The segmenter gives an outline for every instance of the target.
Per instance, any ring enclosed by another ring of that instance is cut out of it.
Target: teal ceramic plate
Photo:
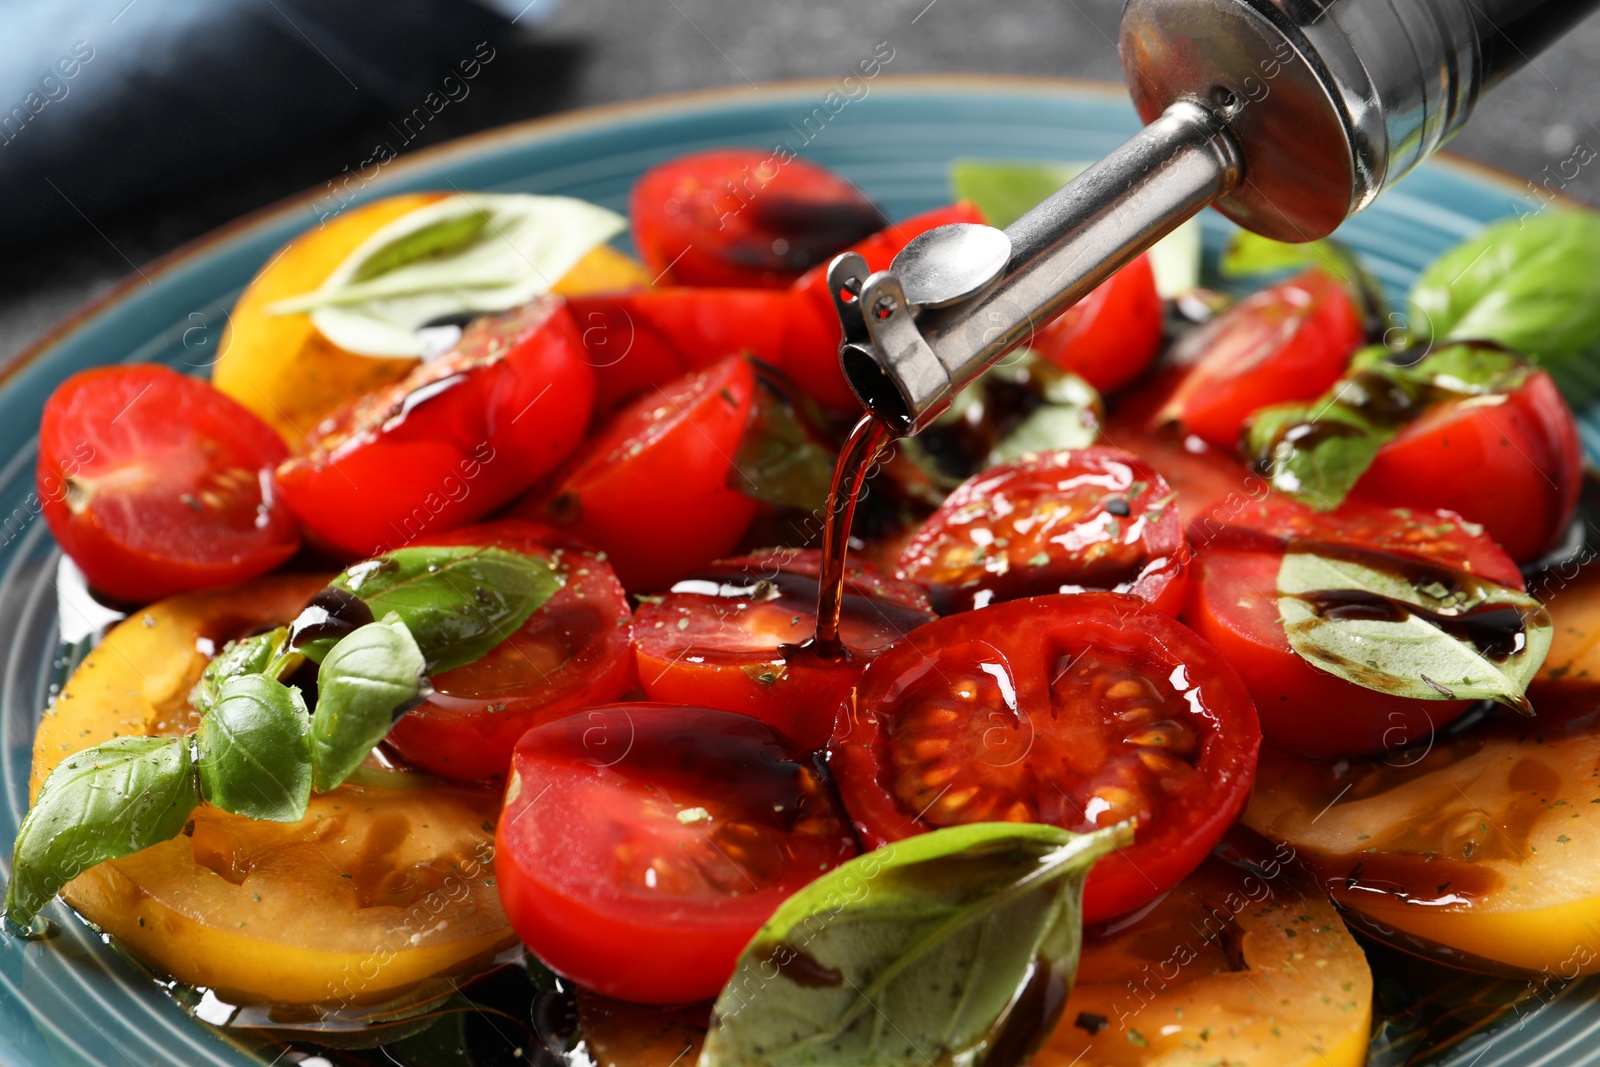
[[[932,78],[867,83],[868,94],[846,102],[824,82],[699,95],[584,112],[493,132],[390,163],[368,181],[344,187],[358,202],[404,191],[441,188],[573,195],[621,210],[634,177],[650,165],[691,150],[732,143],[789,148],[845,174],[896,218],[946,202],[945,166],[955,156],[1088,161],[1111,150],[1137,127],[1121,88],[1044,81]],[[199,372],[212,361],[228,311],[249,278],[283,245],[338,204],[328,189],[249,218],[156,265],[81,313],[3,370],[0,386],[0,740],[0,867],[5,867],[24,810],[32,734],[57,669],[58,637],[82,631],[85,619],[58,619],[55,547],[31,494],[40,409],[51,388],[72,373],[95,364],[155,360]],[[0,935],[0,1065],[246,1064],[271,1062],[189,1015],[57,902],[49,911],[64,933],[32,944]],[[1375,958],[1380,991],[1393,1011],[1375,1042],[1374,1064],[1423,1063],[1468,1067],[1600,1064],[1600,1007],[1593,986],[1406,977],[1399,960]],[[1426,262],[1489,220],[1534,206],[1514,184],[1458,164],[1440,162],[1424,167],[1343,228],[1339,236],[1359,250],[1394,299]],[[1213,214],[1204,219],[1207,252],[1215,257],[1230,224]],[[1589,457],[1600,457],[1600,409],[1582,413]],[[279,1062],[302,1062],[303,1053],[289,1052]]]

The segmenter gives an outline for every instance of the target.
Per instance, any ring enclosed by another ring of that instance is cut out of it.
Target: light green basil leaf
[[[511,635],[561,587],[562,580],[546,561],[516,552],[485,546],[419,546],[400,549],[350,567],[331,584],[359,596],[378,619],[391,612],[398,615],[425,654],[429,674],[443,672],[475,661]],[[323,645],[313,642],[303,648],[307,656],[322,663]]]
[[[1448,250],[1423,271],[1410,292],[1411,331],[1420,341],[1489,340],[1523,353],[1538,363],[1555,365],[1591,354],[1600,343],[1600,216],[1588,213],[1553,211],[1527,217],[1507,219],[1489,226],[1474,237]]]
[[[322,661],[318,674],[316,707],[311,720],[311,757],[316,791],[325,793],[343,782],[387,734],[395,719],[426,696],[423,654],[399,615],[392,612],[380,620],[357,628],[338,642]]]
[[[1246,431],[1246,451],[1274,488],[1323,511],[1336,508],[1370,466],[1383,444],[1395,436],[1399,427],[1377,425],[1356,411],[1336,402],[1311,405],[1293,403],[1264,407],[1253,415]]]
[[[417,358],[425,351],[416,329],[439,318],[504,310],[521,305],[546,292],[584,256],[625,229],[625,220],[615,213],[581,200],[566,197],[470,193],[446,197],[413,210],[374,232],[336,268],[316,291],[276,302],[268,308],[273,315],[308,313],[324,337],[345,350],[381,357]]]
[[[968,1062],[1007,1028],[1009,1012],[1029,977],[1058,978],[1070,989],[1081,941],[1080,905],[1083,882],[1095,859],[1132,840],[1131,823],[1083,836],[1041,824],[982,823],[946,828],[896,842],[829,871],[784,902],[746,948],[731,979],[717,1000],[700,1067],[869,1067]]]
[[[1103,404],[1097,391],[1085,380],[1068,372],[1045,373],[1042,364],[1035,375],[1039,380],[1040,405],[1022,419],[985,457],[983,467],[992,467],[1028,455],[1064,449],[1086,448],[1098,442],[1103,415]]]
[[[974,202],[990,225],[1004,229],[1081,173],[1091,164],[1084,162],[1011,162],[960,158],[949,166],[949,185],[955,198]],[[1197,219],[1189,219],[1157,243],[1148,252],[1159,295],[1168,300],[1199,286],[1202,254],[1201,230]]]
[[[1279,569],[1277,603],[1291,647],[1311,665],[1371,690],[1420,699],[1494,700],[1527,711],[1526,687],[1543,662],[1551,641],[1551,618],[1538,601],[1528,595],[1468,576],[1407,565],[1394,572],[1347,556],[1321,555],[1315,546],[1290,546]]]
[[[68,757],[48,776],[20,828],[14,847],[12,873],[5,900],[7,918],[25,927],[64,885],[98,863],[130,854],[178,835],[199,801],[188,738],[121,737]]]
[[[778,506],[809,510],[826,505],[837,453],[810,432],[789,398],[758,377],[758,388],[729,476],[729,485],[749,498]]]
[[[211,805],[248,818],[280,822],[298,822],[305,814],[313,783],[310,743],[311,721],[300,692],[262,673],[229,677],[219,685],[216,703],[204,714],[196,734],[196,769],[202,795]]]
[[[190,703],[202,715],[209,712],[219,698],[221,687],[228,679],[251,674],[266,674],[277,680],[286,677],[304,660],[299,654],[285,651],[288,630],[285,626],[272,631],[228,643],[206,666],[190,695]]]
[[[1404,359],[1405,353],[1396,354],[1381,345],[1364,348],[1352,357],[1350,376],[1357,376],[1365,372],[1377,374],[1395,383],[1420,391],[1431,391],[1439,397],[1453,398],[1508,393],[1523,385],[1535,368],[1519,354],[1491,345],[1456,343],[1428,349],[1421,359],[1409,362]]]

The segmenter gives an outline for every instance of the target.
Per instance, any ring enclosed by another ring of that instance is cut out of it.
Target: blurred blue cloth
[[[182,192],[352,124],[375,110],[409,112],[440,91],[441,79],[503,40],[516,13],[499,0],[386,0],[0,0],[0,245],[8,245],[128,207],[152,195]]]

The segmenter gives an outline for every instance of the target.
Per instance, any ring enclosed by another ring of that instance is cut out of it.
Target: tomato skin
[[[800,647],[815,636],[819,551],[780,549],[719,562],[706,570],[714,583],[733,585],[766,581],[776,595],[770,600],[761,596],[723,597],[686,588],[712,584],[692,579],[675,587],[658,602],[645,602],[639,609],[634,645],[640,682],[651,701],[696,704],[752,716],[767,723],[808,749],[822,748],[832,734],[836,711],[869,662],[908,631],[935,618],[924,592],[913,584],[890,580],[868,565],[849,565],[840,637],[849,655],[835,662]]]
[[[1193,363],[1158,416],[1222,449],[1235,449],[1248,417],[1258,409],[1274,403],[1318,398],[1335,384],[1364,335],[1360,312],[1344,286],[1320,270],[1314,269],[1248,297],[1181,340],[1173,355],[1181,362]]]
[[[170,594],[230,584],[268,572],[293,555],[300,542],[294,519],[273,491],[268,473],[287,451],[275,432],[249,411],[205,382],[156,365],[137,364],[91,369],[68,378],[47,400],[41,420],[36,484],[38,502],[53,535],[95,588],[122,601],[147,602]]]
[[[694,569],[732,551],[755,516],[757,504],[728,485],[729,473],[748,420],[755,389],[754,369],[744,357],[731,357],[645,394],[617,413],[603,429],[584,443],[554,494],[513,508],[513,514],[555,523],[571,535],[604,551],[624,586],[631,592],[653,592]]]
[[[1469,701],[1435,701],[1402,697],[1370,690],[1312,666],[1292,649],[1283,627],[1276,604],[1277,577],[1283,554],[1282,548],[1255,548],[1218,544],[1197,554],[1183,620],[1222,654],[1238,673],[1251,693],[1267,743],[1302,755],[1326,757],[1380,753],[1426,739],[1471,706]]]
[[[1032,455],[979,473],[956,489],[914,535],[901,554],[896,576],[928,585],[936,608],[944,615],[989,603],[1083,588],[1133,593],[1172,617],[1181,609],[1188,552],[1178,511],[1170,505],[1172,492],[1161,476],[1127,453],[1105,447]],[[1120,515],[1109,508],[1120,501]]]
[[[471,781],[505,776],[515,742],[530,728],[587,706],[613,701],[635,685],[631,645],[632,613],[626,594],[609,565],[595,551],[567,543],[557,531],[519,520],[503,520],[418,540],[417,545],[491,545],[547,560],[564,575],[565,584],[512,635],[477,662],[432,677],[433,695],[395,722],[388,739],[409,763],[449,778]]]
[[[1141,818],[1134,845],[1096,862],[1085,891],[1084,920],[1091,923],[1140,907],[1192,871],[1238,816],[1248,799],[1260,733],[1248,693],[1230,665],[1193,632],[1134,597],[1107,592],[1026,598],[950,616],[914,631],[868,667],[829,744],[829,762],[862,842],[869,848],[955,822],[1000,819],[1049,822],[1080,830],[1122,820],[1125,807],[1157,803],[1146,793],[1113,804],[1100,798],[1128,792],[1129,759],[1168,761],[1174,769],[1151,772],[1150,786],[1165,797],[1151,818]],[[1158,732],[1155,725],[1113,710],[1127,698],[1096,687],[1091,698],[1072,688],[1058,705],[1052,693],[1057,683],[1081,684],[1072,667],[1088,657],[1101,678],[1111,669],[1144,679],[1135,685],[1183,721],[1164,728],[1186,734],[1195,763],[1183,773],[1172,756],[1139,748],[1151,740],[1117,739],[1122,730]],[[908,777],[918,765],[925,732],[939,747],[939,777],[913,781],[921,789],[945,783],[931,801],[906,796]],[[997,808],[1013,795],[1031,803]],[[1021,755],[1010,757],[1006,746],[1025,742]],[[979,700],[965,716],[958,702]]]
[[[857,413],[863,409],[840,369],[838,350],[843,334],[826,278],[828,263],[823,262],[793,283],[783,368],[822,408],[834,413]],[[938,226],[955,223],[983,223],[982,213],[970,202],[962,201],[894,223],[848,249],[865,257],[870,272],[888,268],[896,254],[915,236]]]
[[[531,729],[517,745],[496,842],[496,874],[506,914],[528,947],[553,970],[603,995],[644,1003],[682,1003],[713,998],[725,985],[744,946],[787,896],[858,852],[846,819],[816,768],[779,733],[749,717],[699,708],[656,704],[619,704],[593,709]]]
[[[279,464],[276,481],[292,509],[320,540],[349,556],[370,556],[406,544],[426,532],[441,532],[485,517],[555,467],[582,439],[593,403],[594,377],[572,318],[558,298],[541,298],[519,309],[472,323],[453,352],[422,364],[398,384],[342,407],[321,426],[311,449]]]
[[[784,288],[796,277],[884,225],[881,213],[850,182],[822,167],[791,155],[785,160],[773,151],[751,148],[721,148],[686,155],[653,167],[638,179],[630,194],[629,213],[635,244],[653,274],[669,276],[673,284],[689,286]]]
[[[681,287],[569,297],[568,306],[580,329],[597,384],[595,411],[607,414],[640,394],[728,356],[747,353],[775,366],[781,366],[790,294],[786,291]]]
[[[1424,414],[1384,445],[1353,491],[1354,495],[1400,507],[1430,506],[1452,510],[1481,525],[1513,558],[1525,562],[1536,559],[1563,535],[1577,507],[1582,478],[1582,450],[1572,413],[1546,372],[1536,371],[1498,404],[1456,401]]]
[[[1109,393],[1138,378],[1156,357],[1164,334],[1163,309],[1148,255],[1140,255],[1040,330],[1030,344],[1041,357],[1058,367],[1082,377],[1102,393]]]

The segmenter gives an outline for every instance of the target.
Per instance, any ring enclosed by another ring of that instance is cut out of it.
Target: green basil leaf
[[[207,664],[190,695],[190,704],[203,715],[212,709],[220,697],[221,688],[228,679],[254,674],[265,674],[279,680],[293,671],[304,658],[298,654],[284,651],[288,631],[286,627],[280,627],[270,632],[231,642]]]
[[[1600,343],[1600,217],[1589,213],[1554,211],[1494,223],[1470,239],[1445,252],[1422,272],[1410,292],[1411,331],[1421,341],[1489,340],[1526,354],[1537,363],[1555,365],[1591,354]]]
[[[67,883],[98,863],[130,854],[178,835],[199,801],[188,738],[121,737],[68,757],[48,776],[20,828],[14,847],[12,875],[5,897],[7,918],[26,927],[37,913]]]
[[[316,791],[327,792],[344,781],[387,734],[396,718],[425,697],[424,655],[401,617],[392,611],[380,620],[357,628],[338,642],[324,658],[318,671],[316,707],[311,720],[310,750]]]
[[[494,547],[480,546],[429,546],[404,548],[350,567],[331,584],[361,597],[378,619],[391,612],[397,614],[424,653],[428,674],[440,673],[475,661],[511,635],[562,586],[561,579],[545,560]],[[310,643],[301,651],[320,663],[326,650],[321,643]]]
[[[1343,404],[1325,402],[1317,405],[1289,404],[1269,406],[1253,415],[1246,432],[1246,452],[1255,458],[1255,465],[1276,489],[1320,510],[1336,509],[1372,463],[1383,444],[1395,436],[1399,427],[1377,425]]]
[[[309,313],[317,329],[342,349],[380,357],[417,358],[425,351],[416,328],[441,318],[503,310],[521,305],[544,293],[590,251],[625,230],[625,220],[612,211],[569,197],[474,193],[449,196],[411,211],[374,232],[336,268],[316,291],[276,302],[268,308],[273,315]]]
[[[783,507],[811,510],[823,507],[827,500],[837,453],[809,431],[792,401],[760,377],[750,415],[729,474],[729,484],[748,498]]]
[[[947,177],[954,198],[974,202],[990,225],[1004,229],[1088,168],[1088,162],[1011,162],[960,158],[951,164]],[[1190,219],[1155,244],[1148,252],[1159,295],[1169,299],[1199,286],[1203,236],[1197,219]]]
[[[313,783],[310,742],[311,720],[299,691],[261,673],[226,678],[218,688],[218,699],[201,720],[196,737],[196,769],[202,795],[211,805],[248,818],[280,822],[298,822],[305,814]]]
[[[1004,1031],[1021,988],[1031,976],[1057,977],[1070,989],[1081,941],[1080,903],[1083,882],[1095,859],[1132,840],[1130,823],[1084,836],[1041,824],[981,823],[943,829],[894,843],[831,870],[785,901],[742,953],[734,975],[717,1000],[700,1067],[760,1064],[764,1067],[887,1067],[966,1062]]]
[[[1526,594],[1471,577],[1405,564],[1394,569],[1311,546],[1290,545],[1279,570],[1277,604],[1290,644],[1303,659],[1319,669],[1378,692],[1423,699],[1490,699],[1527,711],[1526,687],[1541,665],[1551,643],[1551,618],[1539,602]]]
[[[984,458],[983,467],[987,468],[1017,459],[1025,455],[1065,449],[1080,449],[1096,444],[1100,436],[1104,409],[1100,396],[1088,382],[1075,375],[1050,368],[1041,361],[1032,373],[1039,381],[1040,405],[1022,419]],[[1004,375],[1006,368],[995,368]]]

